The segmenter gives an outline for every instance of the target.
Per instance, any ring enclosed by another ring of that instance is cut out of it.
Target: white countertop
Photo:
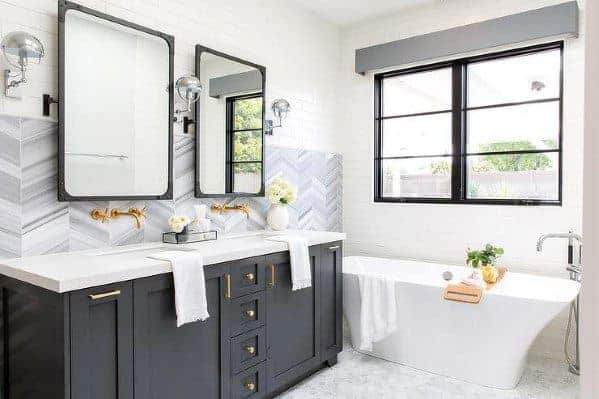
[[[171,250],[200,251],[205,265],[209,265],[289,250],[286,243],[266,240],[264,236],[275,235],[271,232],[258,231],[245,234],[233,235],[214,241],[179,245],[158,243],[158,242],[56,254],[0,260],[0,274],[60,293],[91,287],[171,272],[170,262],[151,259],[145,257],[158,251]],[[289,230],[278,234],[296,234],[306,238],[309,246],[343,240],[347,237],[344,233],[313,231]]]

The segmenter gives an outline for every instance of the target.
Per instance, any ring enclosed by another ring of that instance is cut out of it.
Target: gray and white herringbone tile
[[[222,233],[240,232],[265,228],[268,203],[265,198],[211,199],[194,199],[195,169],[195,141],[193,136],[176,134],[174,148],[174,199],[166,201],[80,202],[57,202],[57,125],[51,122],[0,115],[0,227],[0,258],[22,256],[136,243],[147,241],[159,241],[170,216],[176,213],[192,216],[194,204],[210,205],[215,202],[247,203],[252,211],[249,220],[242,213],[210,214],[215,229]],[[340,231],[342,227],[341,201],[342,195],[342,160],[340,155],[309,150],[265,146],[265,175],[267,182],[277,176],[282,176],[298,187],[298,199],[290,208],[290,228]],[[145,207],[149,217],[141,230],[136,229],[133,218],[122,218],[104,224],[90,219],[90,211],[95,208],[119,208],[124,210],[130,206]]]

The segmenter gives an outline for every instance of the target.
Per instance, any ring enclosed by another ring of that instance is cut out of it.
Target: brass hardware
[[[249,381],[245,383],[245,388],[249,391],[254,391],[256,387],[254,382],[250,381]]]
[[[256,352],[256,348],[253,346],[249,346],[245,347],[245,349],[250,355],[254,355]]]
[[[103,223],[110,221],[110,219],[115,219],[121,216],[130,216],[135,218],[137,228],[141,230],[143,219],[147,217],[146,209],[141,209],[132,207],[126,212],[119,211],[117,208],[110,210],[108,208],[102,209],[97,208],[91,211],[91,216],[93,220],[100,221]]]
[[[275,284],[275,266],[274,264],[270,264],[269,266],[271,274],[271,278],[267,285],[272,288]]]
[[[244,278],[251,282],[252,281],[254,281],[255,277],[256,276],[252,273],[248,273],[244,275]]]
[[[328,248],[328,249],[332,251],[338,249],[342,247],[339,245],[335,245],[337,246],[332,246]]]
[[[233,205],[232,206],[223,204],[213,204],[210,209],[213,212],[222,214],[231,211],[240,211],[244,213],[248,220],[250,217],[250,209],[248,205],[247,204]]]
[[[246,310],[246,315],[250,318],[254,318],[255,316],[255,311],[251,309]]]
[[[122,212],[115,208],[111,210],[110,218],[117,218],[121,216],[132,216],[136,221],[137,228],[141,230],[143,218],[147,218],[145,207],[144,209],[140,209],[132,207],[126,212]]]
[[[229,274],[225,274],[225,279],[226,287],[225,298],[227,299],[231,299],[231,275]]]
[[[99,294],[91,294],[87,296],[92,300],[96,300],[114,296],[117,296],[121,294],[121,291],[119,290],[116,290],[108,292]]]
[[[110,212],[108,208],[104,209],[100,209],[99,208],[92,210],[90,214],[92,219],[104,223],[110,220]]]

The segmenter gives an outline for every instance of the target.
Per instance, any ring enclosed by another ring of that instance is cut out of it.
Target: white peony
[[[280,177],[275,177],[271,182],[268,187],[266,191],[266,196],[269,202],[273,204],[291,204],[296,200],[297,196],[297,189],[288,182]]]
[[[168,220],[169,227],[171,232],[174,232],[179,233],[190,223],[190,219],[186,216],[172,215]]]

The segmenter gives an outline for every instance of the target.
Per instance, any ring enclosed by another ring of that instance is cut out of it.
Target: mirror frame
[[[175,41],[174,36],[139,25],[80,5],[66,0],[59,0],[58,7],[58,26],[59,30],[58,51],[59,84],[58,123],[58,201],[111,201],[139,199],[154,200],[162,200],[173,199],[173,163],[174,133],[173,128],[174,106],[174,55]],[[166,192],[159,195],[129,195],[107,196],[73,196],[66,191],[65,184],[65,96],[65,18],[68,10],[73,10],[161,38],[167,43],[169,50],[169,77],[168,90],[169,94],[168,153],[168,179]]]
[[[265,132],[264,128],[265,124],[265,104],[266,82],[266,67],[251,62],[201,45],[196,45],[195,51],[196,65],[196,76],[201,79],[201,54],[208,53],[255,68],[262,73],[262,150],[261,171],[261,186],[259,191],[255,193],[233,192],[229,193],[217,194],[202,193],[201,189],[200,168],[201,147],[200,146],[201,125],[200,114],[200,101],[195,102],[195,138],[196,142],[195,147],[195,198],[229,198],[252,197],[264,197],[265,193],[265,172],[264,168],[265,160]]]

